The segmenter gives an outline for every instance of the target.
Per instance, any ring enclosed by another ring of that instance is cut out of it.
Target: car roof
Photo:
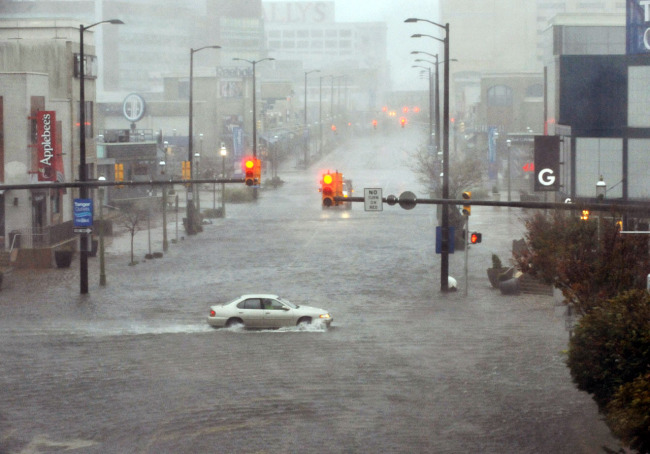
[[[240,299],[259,298],[269,298],[278,299],[279,297],[278,295],[274,294],[261,293],[257,293],[255,294],[247,294],[241,295]]]

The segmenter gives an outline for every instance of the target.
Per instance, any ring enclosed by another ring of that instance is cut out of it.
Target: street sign
[[[455,227],[448,227],[449,231],[448,236],[449,243],[448,244],[448,252],[452,255],[455,251]],[[435,252],[438,254],[442,253],[442,226],[436,226],[436,248]]]
[[[383,211],[383,205],[382,188],[364,188],[364,211]]]
[[[93,223],[93,203],[92,199],[85,199],[75,198],[73,206],[73,227],[92,227]]]
[[[92,228],[82,228],[76,227],[72,229],[74,233],[84,233],[88,234],[92,233]]]

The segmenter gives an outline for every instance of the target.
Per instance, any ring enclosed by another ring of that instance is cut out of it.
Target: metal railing
[[[75,235],[73,231],[73,221],[68,221],[63,223],[39,228],[34,228],[16,229],[9,232],[10,250],[19,249],[25,249],[46,248],[63,242],[72,239]]]

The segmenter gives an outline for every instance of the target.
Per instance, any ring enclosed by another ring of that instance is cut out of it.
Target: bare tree
[[[451,157],[449,165],[449,198],[459,198],[463,191],[474,189],[481,186],[484,181],[485,167],[480,160],[470,157],[466,157],[462,159],[458,157]],[[419,182],[427,188],[435,198],[441,198],[442,194],[441,179],[442,165],[439,157],[435,154],[428,151],[426,147],[420,146],[415,152],[410,155],[409,166],[415,173]]]
[[[119,220],[119,224],[127,229],[130,234],[131,258],[130,265],[134,265],[137,263],[134,259],[134,237],[137,232],[143,229],[141,222],[147,219],[147,212],[138,208],[134,203],[125,203],[121,208],[122,212]]]

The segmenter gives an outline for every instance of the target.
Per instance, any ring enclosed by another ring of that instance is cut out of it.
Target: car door
[[[255,328],[263,326],[264,320],[264,314],[261,298],[249,298],[237,304],[237,316],[241,318],[246,326]]]
[[[289,308],[281,302],[275,299],[268,298],[263,300],[264,325],[268,328],[277,328],[285,326],[293,326]]]

